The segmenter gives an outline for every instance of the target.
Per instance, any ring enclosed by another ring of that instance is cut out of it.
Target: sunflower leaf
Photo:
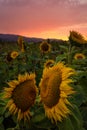
[[[0,124],[0,130],[5,130],[3,124]]]
[[[81,114],[77,106],[75,105],[73,105],[72,114],[69,116],[71,121],[74,128],[74,130],[83,130],[84,129],[83,126],[83,122]]]
[[[66,60],[66,54],[62,54],[61,56],[57,56],[56,58],[56,62],[62,61]]]
[[[2,115],[0,118],[0,125],[1,125],[4,119],[4,117]]]
[[[36,123],[37,123],[43,120],[45,117],[44,109],[41,107],[35,112],[35,114],[32,119],[33,122]]]
[[[60,130],[84,130],[83,126],[83,122],[81,114],[77,106],[75,105],[73,105],[73,109],[70,111],[72,111],[71,115],[70,115],[60,123],[57,124],[57,126],[59,129]]]
[[[44,109],[42,107],[38,109],[32,119],[33,124],[34,122],[35,127],[39,128],[48,129],[53,127],[53,125],[50,120],[47,120],[49,119],[45,116]]]
[[[70,119],[68,118],[65,119],[60,123],[57,124],[58,129],[61,130],[74,130],[74,128]]]
[[[4,107],[0,107],[0,115],[3,115],[5,111]]]
[[[87,102],[83,104],[80,109],[82,117],[83,117],[83,124],[86,130],[87,128]]]

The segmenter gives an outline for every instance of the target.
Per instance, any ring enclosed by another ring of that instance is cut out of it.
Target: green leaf
[[[3,124],[0,124],[0,130],[5,130]]]
[[[66,55],[64,54],[61,55],[56,57],[56,62],[57,62],[61,61],[66,60]]]
[[[81,85],[86,96],[87,98],[87,72],[83,72],[82,74],[81,72],[81,76],[79,80],[79,84]]]
[[[34,122],[35,127],[39,128],[48,129],[53,127],[53,125],[49,119],[45,116],[44,110],[41,106],[41,108],[39,108],[35,114],[32,119],[33,124]]]
[[[0,107],[4,107],[6,104],[3,100],[0,100]]]
[[[60,123],[57,124],[57,126],[59,129],[60,130],[74,130],[74,128],[70,119],[68,118],[65,119]],[[78,128],[77,130],[79,130]]]
[[[87,102],[83,104],[80,109],[82,117],[83,117],[84,124],[83,124],[85,129],[87,129]]]
[[[75,105],[73,105],[73,107],[71,115],[69,116],[71,121],[74,128],[74,130],[83,130],[83,122],[81,114],[77,106]]]
[[[78,85],[74,85],[73,87],[75,88],[76,93],[69,99],[70,101],[71,102],[77,105],[78,106],[80,106],[86,99],[82,86]]]
[[[72,109],[71,107],[71,111],[72,111],[70,115],[68,116],[66,117],[68,118],[66,118],[61,122],[60,123],[58,122],[57,126],[59,130],[84,130],[83,126],[83,122],[81,114],[77,106],[75,105],[74,104]]]
[[[0,118],[0,125],[1,125],[4,119],[4,117],[2,115]]]
[[[45,117],[44,109],[42,107],[40,108],[36,111],[34,117],[33,115],[32,121],[35,123],[37,123],[43,120]]]
[[[63,51],[64,49],[64,52],[68,52],[68,47],[63,45],[60,45],[60,47]]]
[[[38,128],[49,129],[54,127],[56,126],[52,124],[50,120],[47,119],[49,118],[46,118],[42,120],[42,121],[35,124],[34,125]]]
[[[4,107],[0,107],[0,115],[3,115],[5,111],[5,108]]]
[[[6,118],[10,116],[10,112],[8,110],[7,113],[6,111],[4,115],[5,117]]]

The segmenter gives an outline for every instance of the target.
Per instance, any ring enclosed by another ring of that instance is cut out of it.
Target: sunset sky
[[[69,31],[73,30],[77,31],[87,37],[87,0],[0,0],[0,33],[9,34],[17,34],[30,37],[49,38],[66,39],[64,40],[68,39],[69,33]]]

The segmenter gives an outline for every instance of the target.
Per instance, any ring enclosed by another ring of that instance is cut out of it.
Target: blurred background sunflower
[[[70,85],[70,83],[74,82],[69,78],[71,75],[75,73],[75,71],[71,68],[67,67],[62,63],[58,63],[52,67],[49,68],[45,70],[44,68],[43,73],[43,75],[39,85],[40,87],[40,91],[41,101],[43,102],[44,106],[45,112],[48,118],[51,119],[52,122],[62,121],[63,118],[68,116],[67,115],[71,112],[70,111],[68,107],[70,105],[71,107],[71,103],[70,103],[67,98],[72,94],[75,93],[73,89]]]
[[[51,51],[51,46],[47,41],[43,41],[40,45],[40,49],[42,53],[47,53]]]
[[[12,51],[14,52],[11,52],[11,58],[14,59],[20,54],[16,51]]]
[[[17,116],[17,120],[19,121],[23,119],[24,121],[29,120],[30,120],[31,114],[30,110],[28,109],[30,109],[32,105],[34,105],[36,97],[37,91],[36,83],[35,78],[35,74],[31,74],[25,73],[24,75],[20,75],[19,73],[18,78],[18,80],[13,80],[7,83],[9,86],[8,88],[4,88],[4,99],[8,99],[8,104],[7,102],[6,108],[8,108],[9,112],[14,115],[16,114]]]
[[[74,57],[74,59],[78,60],[77,59],[79,60],[80,59],[85,59],[86,58],[84,54],[80,53],[76,53]]]

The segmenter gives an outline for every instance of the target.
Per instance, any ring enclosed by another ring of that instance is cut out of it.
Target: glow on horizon
[[[55,29],[45,31],[39,32],[30,32],[32,33],[26,32],[22,32],[19,34],[25,36],[29,37],[44,38],[44,39],[53,38],[57,39],[68,40],[69,35],[70,31],[75,30],[73,31],[77,31],[77,32],[82,34],[86,40],[87,38],[87,31],[86,33],[87,27],[87,23],[83,24],[78,24],[70,26],[59,27]]]
[[[38,33],[28,34],[28,32],[26,33],[20,33],[20,35],[28,37],[42,38],[46,39],[50,38],[53,39],[51,38],[56,39],[68,40],[68,35],[64,34],[64,35],[61,33],[57,34],[59,33],[52,31],[44,31],[46,32]]]

